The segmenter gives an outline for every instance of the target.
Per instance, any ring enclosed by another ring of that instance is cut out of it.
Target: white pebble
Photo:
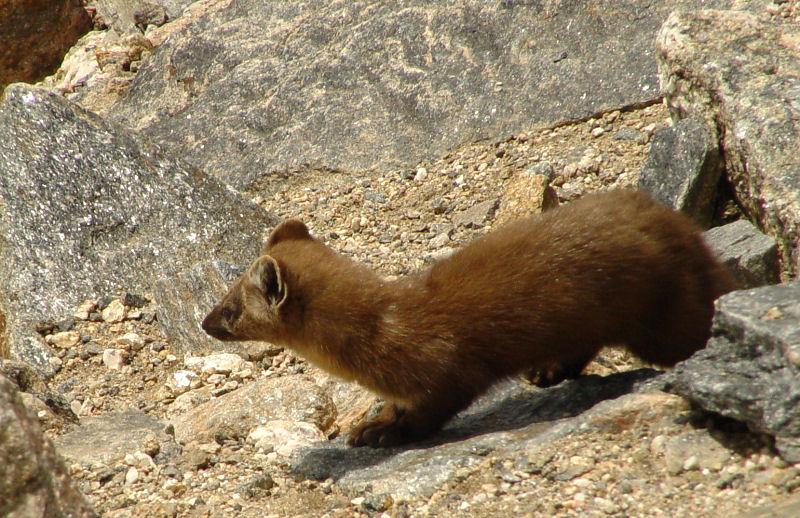
[[[138,470],[134,467],[130,467],[126,473],[125,480],[125,485],[131,485],[135,483],[139,478],[139,474]]]

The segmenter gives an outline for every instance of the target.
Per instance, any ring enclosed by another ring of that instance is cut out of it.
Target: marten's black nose
[[[201,324],[202,329],[209,335],[219,340],[232,340],[233,338],[231,334],[223,327],[219,323],[219,316],[215,314],[217,310],[214,310],[205,317]]]

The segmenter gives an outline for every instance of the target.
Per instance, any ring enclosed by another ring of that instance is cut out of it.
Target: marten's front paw
[[[375,417],[371,419],[365,419],[350,432],[348,439],[348,444],[355,447],[368,446],[375,448],[380,447],[389,447],[401,444],[409,440],[405,428],[401,422],[402,410],[398,409],[395,405],[387,403],[383,410]]]

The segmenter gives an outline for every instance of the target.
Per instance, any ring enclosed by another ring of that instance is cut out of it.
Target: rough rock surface
[[[241,389],[212,400],[196,407],[186,414],[174,420],[175,436],[180,443],[202,440],[223,440],[227,438],[245,438],[254,427],[272,420],[282,420],[306,422],[314,425],[321,431],[327,431],[334,422],[336,410],[329,396],[310,380],[301,378],[291,380],[278,378],[259,380]]]
[[[304,2],[242,0],[200,18],[162,44],[141,70],[113,116],[167,144],[176,152],[241,189],[265,174],[312,165],[334,170],[391,169],[434,157],[464,142],[509,135],[533,125],[586,117],[609,109],[655,101],[658,95],[651,36],[673,8],[696,6],[694,1],[676,1],[668,4],[631,0],[623,5],[587,2],[490,2],[463,0],[450,5],[417,1],[352,3],[316,0]],[[703,5],[724,6],[730,2],[710,0]]]
[[[640,173],[638,187],[650,193],[656,199],[670,207],[688,214],[699,226],[708,227],[713,216],[718,184],[721,172],[718,146],[715,134],[700,120],[688,118],[678,121],[674,126],[657,131],[653,138],[648,159]]]
[[[14,384],[0,374],[0,466],[0,515],[11,518],[45,517],[50,516],[77,517],[96,516],[68,475],[65,465],[56,452],[51,441],[43,436],[38,419],[25,408]]]
[[[184,8],[193,2],[192,0],[91,0],[91,4],[95,9],[103,24],[121,34],[143,32],[150,26],[158,27],[170,20],[177,18],[182,12]]]
[[[257,255],[262,235],[275,221],[258,207],[246,201],[217,180],[162,154],[156,147],[44,90],[18,85],[7,87],[0,109],[0,232],[4,244],[1,251],[3,268],[0,274],[0,306],[6,322],[2,349],[44,371],[51,370],[50,353],[34,330],[35,323],[70,314],[78,302],[126,288],[145,294],[157,277],[174,275],[198,261],[216,258],[233,261],[249,261]]]
[[[8,0],[0,3],[0,91],[9,83],[21,81],[30,82],[36,81],[53,72],[59,65],[64,55],[77,40],[91,28],[91,19],[78,0]]]
[[[495,225],[501,225],[519,218],[527,217],[558,206],[558,197],[554,190],[549,184],[547,176],[526,171],[510,182],[503,193],[502,200],[495,219]]]
[[[800,117],[800,33],[796,24],[779,25],[747,12],[709,10],[692,13],[676,12],[669,17],[656,38],[662,91],[674,115],[679,118],[690,116],[701,118],[718,131],[727,176],[739,201],[752,221],[778,240],[784,274],[798,271],[800,264],[800,188],[800,130],[796,122]]]
[[[746,220],[740,220],[735,222],[710,229],[704,233],[704,238],[708,244],[728,267],[736,279],[740,289],[751,288],[764,285],[779,283],[779,270],[777,246],[774,239],[760,232],[753,224]]]
[[[131,410],[83,419],[78,427],[72,431],[57,438],[56,443],[58,450],[69,462],[89,465],[98,463],[109,464],[124,458],[126,454],[142,451],[155,455],[160,453],[163,461],[177,454],[178,449],[173,438],[164,432],[165,425],[155,418],[137,410]]]
[[[800,495],[796,495],[786,500],[779,503],[757,508],[740,514],[735,518],[776,518],[797,516],[800,515]]]
[[[734,292],[722,297],[717,303],[717,310],[713,326],[713,336],[707,347],[679,365],[668,376],[668,390],[691,400],[703,409],[745,422],[753,429],[774,436],[777,449],[786,460],[792,462],[800,461],[800,356],[800,280],[792,283]]]
[[[706,469],[716,471],[720,471],[725,462],[730,459],[731,454],[726,448],[713,438],[702,431],[696,431],[671,438],[664,443],[664,453],[667,472],[673,475],[694,469]]]
[[[53,75],[46,77],[39,85],[52,90],[84,108],[103,116],[128,87],[143,59],[147,58],[153,48],[153,42],[138,32],[121,36],[112,30],[99,31],[95,30],[86,34],[67,52],[60,66]]]
[[[227,292],[229,286],[244,270],[247,265],[238,266],[223,262],[213,261],[199,263],[175,276],[171,275],[159,278],[153,288],[154,296],[160,301],[159,312],[159,321],[163,323],[165,331],[180,352],[190,352],[194,354],[200,354],[218,351],[228,351],[244,354],[260,345],[249,342],[222,342],[211,337],[202,330],[200,324],[205,316],[211,309]],[[258,242],[257,236],[253,235],[253,241]]]
[[[606,377],[587,377],[544,391],[519,383],[510,383],[496,388],[464,411],[431,439],[410,448],[387,450],[364,448],[353,449],[346,446],[343,440],[317,446],[297,453],[293,461],[293,469],[298,475],[323,480],[331,476],[345,489],[354,492],[362,491],[369,486],[374,493],[388,493],[399,499],[429,496],[445,482],[452,479],[458,470],[475,465],[485,456],[495,450],[523,449],[526,441],[536,442],[536,437],[550,429],[555,419],[575,416],[604,400],[619,397],[641,385],[654,387],[645,383],[657,373],[651,370],[639,370]]]

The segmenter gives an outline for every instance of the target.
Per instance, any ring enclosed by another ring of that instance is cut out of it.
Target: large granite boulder
[[[708,10],[696,12],[677,12],[671,15],[659,32],[657,42],[661,89],[675,118],[691,116],[705,120],[708,126],[715,129],[723,151],[724,168],[737,198],[751,220],[767,233],[777,238],[785,277],[796,274],[800,266],[800,138],[800,53],[800,28],[792,24],[781,25],[766,21],[749,12]]]
[[[652,36],[673,8],[693,8],[697,1],[652,2],[648,0],[630,0],[621,5],[611,2],[533,2],[465,0],[449,3],[419,1],[385,2],[242,0],[198,18],[161,45],[139,72],[133,84],[114,110],[116,118],[165,143],[206,171],[218,175],[237,188],[247,187],[264,174],[308,165],[341,170],[372,168],[389,170],[440,155],[460,143],[508,135],[537,125],[584,117],[610,109],[653,102],[658,98]],[[704,5],[726,6],[731,2],[711,0]]]
[[[51,73],[57,68],[65,54],[76,41],[91,28],[91,19],[79,0],[10,0],[0,2],[0,91],[9,83],[20,81],[34,82]]]
[[[8,518],[83,517],[96,516],[69,477],[63,461],[59,458],[51,441],[43,436],[38,419],[26,409],[14,384],[0,374],[0,467],[0,515]]]
[[[125,289],[147,294],[158,277],[174,277],[201,260],[221,259],[245,265],[257,256],[263,235],[275,222],[270,216],[217,180],[175,158],[165,156],[157,146],[97,117],[48,92],[23,85],[8,86],[0,108],[0,265],[0,305],[5,323],[0,344],[7,354],[46,372],[51,367],[49,350],[34,330],[38,321],[68,317],[79,302]]]
[[[713,326],[713,336],[705,348],[667,374],[668,390],[691,400],[702,408],[746,423],[754,430],[774,436],[779,453],[792,464],[800,461],[800,280],[792,283],[734,292],[719,298]]]

